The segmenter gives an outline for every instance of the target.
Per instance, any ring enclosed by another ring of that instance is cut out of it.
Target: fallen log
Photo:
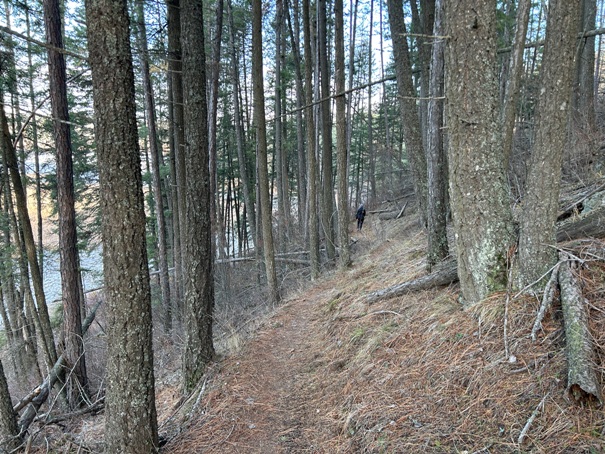
[[[13,409],[16,413],[23,408],[26,407],[18,422],[20,436],[23,436],[37,415],[40,408],[48,398],[50,391],[58,380],[65,365],[65,355],[61,354],[42,384],[35,388],[29,395],[22,399]],[[87,332],[95,317],[97,311],[102,302],[101,299],[84,321],[82,327],[82,331],[83,335]]]
[[[582,212],[578,214],[574,214],[562,220],[557,226],[557,241],[566,241],[580,238],[591,237],[597,237],[595,238],[605,237],[605,190],[598,192],[591,192],[581,200]],[[574,206],[570,207],[566,211],[573,210]]]
[[[568,368],[568,374],[567,393],[575,400],[579,402],[588,402],[596,400],[600,406],[603,402],[601,390],[596,373],[592,366],[594,364],[592,338],[589,331],[587,316],[585,308],[586,300],[583,296],[568,261],[561,264],[559,268],[559,284],[565,329],[566,347],[566,353]],[[561,253],[559,258],[563,261],[568,259],[567,254]]]
[[[430,274],[411,281],[406,282],[373,292],[367,295],[366,300],[367,304],[372,304],[380,300],[399,296],[409,292],[424,290],[439,286],[448,285],[458,281],[457,266],[457,261],[451,260],[441,265],[440,269]]]

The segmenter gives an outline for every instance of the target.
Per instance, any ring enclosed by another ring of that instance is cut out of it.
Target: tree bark
[[[185,239],[185,325],[186,337],[183,358],[183,378],[185,391],[189,392],[196,386],[215,354],[212,336],[212,318],[214,306],[214,275],[210,213],[212,196],[210,180],[208,138],[208,116],[206,92],[206,65],[204,35],[203,0],[192,0],[183,3],[181,7],[181,19],[183,62],[183,81],[185,130],[186,192],[186,207],[187,221]]]
[[[16,415],[12,407],[11,400],[4,370],[1,361],[0,364],[0,454],[10,454],[8,453],[16,452],[21,444],[21,440],[18,429]]]
[[[79,270],[73,173],[73,164],[67,93],[65,56],[50,47],[48,53],[49,79],[51,90],[51,104],[53,116],[53,128],[55,137],[57,172],[57,192],[59,231],[60,269],[64,319],[63,328],[64,353],[67,365],[74,372],[67,377],[67,400],[72,409],[80,405],[87,396],[88,390],[88,381],[82,334],[81,317],[81,308],[84,304],[80,299],[81,278]],[[47,42],[56,49],[63,49],[60,8],[58,0],[44,0],[44,14]]]
[[[446,10],[446,30],[449,37],[446,47],[446,71],[445,92],[448,99],[447,118],[449,145],[448,155],[451,211],[457,244],[456,249],[459,275],[464,303],[469,305],[479,302],[491,292],[504,289],[507,281],[507,256],[509,248],[513,243],[512,217],[508,197],[508,188],[503,163],[498,113],[499,91],[496,72],[496,0],[491,0],[478,3],[472,0],[460,0],[448,3]]]
[[[504,104],[502,110],[504,169],[508,172],[513,145],[514,128],[518,101],[520,96],[521,80],[523,73],[523,58],[531,5],[531,0],[519,0],[517,7],[515,36],[510,57],[509,70],[508,69],[509,76],[506,82],[504,98]]]
[[[311,280],[319,278],[320,255],[319,257],[319,239],[317,205],[317,167],[316,158],[314,110],[312,106],[313,96],[313,78],[312,69],[313,55],[311,47],[311,41],[310,0],[303,0],[304,53],[306,58],[305,73],[305,92],[307,109],[305,115],[306,123],[308,182],[308,220],[309,244],[311,268]]]
[[[265,103],[263,83],[262,32],[262,0],[252,0],[252,72],[254,107],[254,118],[256,133],[258,160],[258,178],[261,208],[262,235],[263,243],[262,247],[265,261],[265,268],[269,293],[269,301],[273,304],[277,304],[280,299],[275,266],[274,245],[272,227],[272,210],[270,205],[268,167],[267,160],[267,142],[265,114]]]
[[[436,39],[432,46],[431,67],[429,85],[429,99],[427,109],[427,151],[428,193],[427,210],[428,242],[427,265],[429,272],[434,265],[447,257],[449,252],[448,248],[446,216],[447,218],[447,165],[443,142],[443,113],[444,57],[445,41]],[[433,36],[442,36],[444,32],[444,0],[436,0],[435,5],[434,25]]]
[[[349,240],[348,175],[348,162],[346,112],[346,102],[345,95],[336,97],[336,130],[337,152],[337,171],[338,183],[337,187],[338,197],[338,226],[340,268],[345,269],[351,264],[351,258]],[[335,0],[334,6],[335,24],[335,93],[343,93],[345,89],[345,72],[343,0]]]
[[[184,296],[184,258],[186,222],[186,203],[185,199],[186,173],[184,154],[185,143],[184,128],[183,94],[182,75],[181,22],[181,0],[167,0],[168,32],[168,54],[169,58],[168,65],[172,90],[173,112],[173,133],[175,178],[174,187],[176,194],[177,203],[173,205],[175,209],[175,227],[178,226],[178,232],[175,228],[175,284],[178,288],[178,295]],[[179,298],[176,302],[177,310],[177,317],[183,314],[183,299]]]
[[[523,201],[523,212],[520,224],[519,247],[519,269],[517,285],[521,288],[541,277],[557,260],[556,250],[551,247],[556,241],[556,222],[558,211],[562,156],[565,147],[574,64],[580,13],[580,0],[559,0],[549,3],[545,46],[541,74],[540,96],[538,102],[534,144],[530,160],[526,195]]]
[[[169,333],[172,328],[172,307],[168,269],[166,227],[160,170],[160,156],[162,152],[158,138],[154,96],[149,67],[149,57],[145,17],[143,0],[137,0],[136,7],[136,15],[138,24],[138,39],[145,105],[148,132],[150,161],[151,167],[153,200],[155,204],[156,225],[158,256],[159,273],[162,304],[162,318],[164,330]]]
[[[95,128],[100,185],[102,220],[103,258],[106,297],[108,306],[108,333],[105,443],[107,452],[149,453],[155,451],[159,445],[155,401],[152,338],[151,297],[146,241],[144,204],[142,188],[141,163],[136,118],[135,95],[127,4],[126,0],[87,0],[85,4],[89,58],[92,74]]]
[[[567,392],[577,402],[584,402],[596,399],[600,406],[603,402],[600,384],[593,366],[594,362],[594,349],[592,343],[592,337],[588,328],[588,319],[585,308],[586,300],[582,295],[577,282],[568,263],[562,263],[559,269],[559,282],[565,327],[566,347],[566,353],[568,368]],[[561,254],[561,260],[567,260],[566,254]]]
[[[396,72],[400,111],[405,145],[409,160],[414,188],[418,202],[418,211],[422,224],[426,226],[427,214],[427,199],[428,195],[427,182],[427,166],[422,138],[422,132],[415,99],[416,91],[413,84],[411,64],[404,20],[402,0],[388,0],[388,10]]]
[[[321,152],[321,170],[322,174],[321,197],[321,225],[324,233],[327,255],[329,260],[334,260],[336,251],[335,246],[334,203],[333,185],[332,130],[332,120],[330,94],[330,69],[328,55],[326,0],[318,0],[317,4],[318,12],[318,53],[321,93],[322,101],[320,105],[321,111],[321,135],[322,139]]]

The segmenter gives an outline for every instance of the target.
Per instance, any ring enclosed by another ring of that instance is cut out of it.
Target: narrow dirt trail
[[[325,302],[333,288],[327,282],[324,286],[314,288],[312,293],[291,301],[280,307],[276,315],[266,320],[255,336],[240,353],[229,357],[220,363],[220,369],[212,379],[209,392],[203,403],[206,407],[205,413],[195,425],[179,438],[179,446],[173,449],[168,445],[164,452],[249,453],[321,452],[321,440],[329,436],[313,401],[321,394],[313,384],[313,373],[317,365],[323,363],[322,356],[312,345],[313,340],[322,335],[318,307]]]

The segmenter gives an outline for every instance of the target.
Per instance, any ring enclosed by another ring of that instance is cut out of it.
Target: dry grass
[[[555,304],[546,317],[537,343],[529,337],[539,303],[534,297],[524,296],[510,302],[507,330],[511,359],[504,354],[504,314],[505,294],[496,294],[480,305],[464,311],[458,302],[456,286],[416,293],[368,306],[363,297],[369,292],[424,274],[424,237],[409,218],[372,225],[361,235],[353,269],[331,275],[291,300],[266,321],[244,350],[219,364],[208,381],[208,392],[201,400],[203,408],[165,448],[166,453],[205,452],[305,452],[332,453],[382,452],[389,453],[440,452],[603,452],[604,413],[601,409],[581,407],[567,399],[564,336],[559,304]],[[591,326],[597,348],[595,364],[603,383],[605,370],[605,264],[593,260],[580,272],[590,304]],[[544,405],[536,415],[522,444],[518,443],[520,433],[543,398]],[[382,235],[386,241],[374,241]]]

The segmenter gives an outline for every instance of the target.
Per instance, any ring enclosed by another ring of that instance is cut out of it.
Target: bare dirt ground
[[[521,452],[590,453],[605,452],[605,415],[598,405],[578,405],[566,393],[565,345],[560,306],[557,302],[544,321],[538,341],[532,342],[529,336],[540,301],[532,295],[517,296],[497,294],[477,307],[464,310],[458,302],[458,286],[428,290],[368,305],[365,297],[369,292],[424,275],[424,236],[410,216],[396,221],[370,222],[358,241],[352,268],[343,272],[333,272],[305,290],[293,294],[265,320],[242,349],[215,363],[202,387],[181,408],[182,418],[174,416],[174,408],[160,409],[161,432],[169,441],[161,450],[166,453],[484,453]],[[605,380],[605,266],[602,260],[592,260],[576,271],[584,284],[596,353],[594,366],[602,384]],[[592,239],[592,244],[602,248],[604,243]]]

